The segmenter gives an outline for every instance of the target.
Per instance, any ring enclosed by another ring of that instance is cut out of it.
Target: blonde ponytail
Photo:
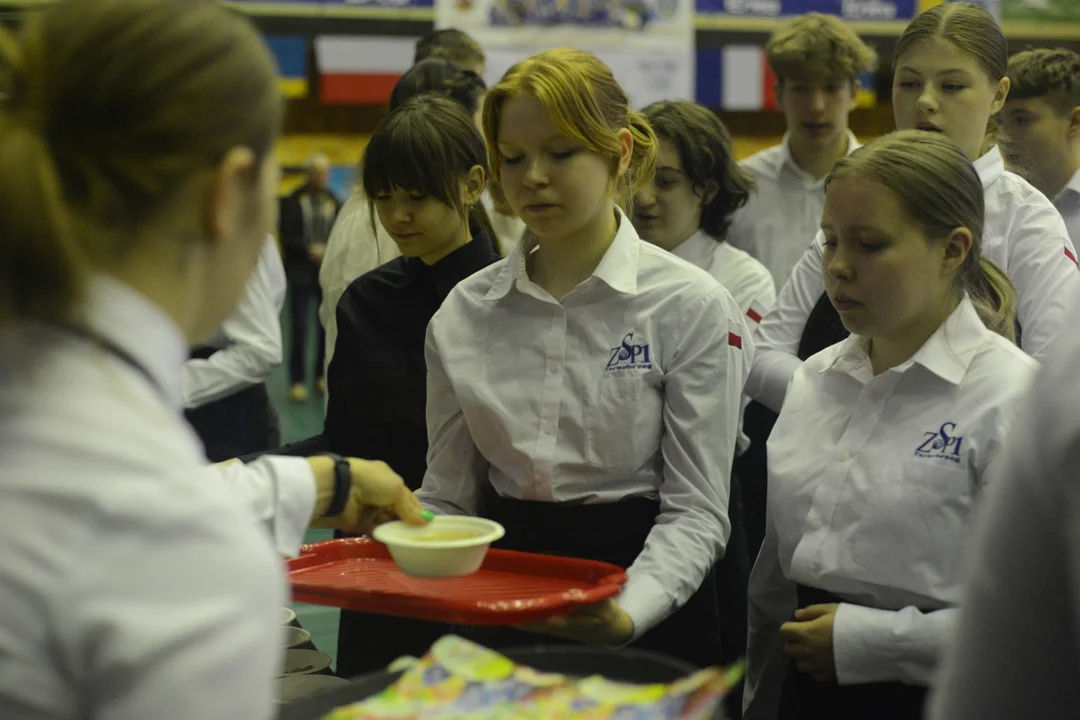
[[[987,328],[1003,336],[1011,342],[1016,344],[1016,293],[1014,285],[1004,272],[992,261],[984,256],[979,256],[975,272],[970,275],[965,288],[979,316]]]
[[[88,274],[88,263],[78,244],[73,241],[53,155],[30,110],[18,106],[19,95],[27,90],[26,64],[20,46],[11,35],[0,28],[0,63],[7,67],[7,96],[0,104],[0,262],[0,327],[22,320],[65,322],[81,298]]]

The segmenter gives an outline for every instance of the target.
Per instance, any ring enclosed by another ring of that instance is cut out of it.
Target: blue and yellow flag
[[[306,96],[308,92],[308,39],[301,36],[268,36],[266,40],[269,48],[274,56],[278,69],[279,86],[284,97],[289,98],[301,98]]]

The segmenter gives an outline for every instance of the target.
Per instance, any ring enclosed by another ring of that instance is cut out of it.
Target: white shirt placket
[[[564,394],[563,388],[565,375],[563,371],[567,344],[567,313],[562,305],[551,301],[551,322],[544,341],[544,356],[546,364],[542,388],[536,451],[534,462],[535,476],[534,496],[536,500],[555,501],[552,484],[559,427],[559,422]]]

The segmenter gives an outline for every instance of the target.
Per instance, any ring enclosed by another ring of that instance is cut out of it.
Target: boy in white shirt
[[[836,17],[813,12],[797,17],[776,30],[765,48],[769,64],[777,78],[776,93],[778,102],[786,117],[787,131],[782,143],[748,158],[741,165],[753,175],[758,190],[735,216],[728,237],[731,244],[751,254],[771,271],[777,288],[781,287],[818,229],[824,204],[824,179],[836,162],[860,146],[848,127],[849,114],[856,106],[859,87],[858,77],[876,66],[877,56],[845,22]]]
[[[1065,48],[1027,50],[1011,57],[1008,68],[1011,89],[1001,115],[1004,133],[1003,145],[1011,162],[1037,188],[1051,199],[1064,218],[1074,245],[1080,240],[1080,54]]]

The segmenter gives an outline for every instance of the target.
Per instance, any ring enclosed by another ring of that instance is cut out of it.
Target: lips
[[[940,133],[944,131],[939,127],[927,121],[923,121],[916,125],[916,129],[924,131]]]
[[[809,122],[807,123],[803,123],[804,128],[813,133],[818,133],[827,131],[831,127],[831,123],[821,122]]]
[[[838,293],[832,296],[832,302],[835,308],[840,311],[850,310],[859,306],[862,304],[844,293]]]
[[[541,213],[556,209],[557,205],[550,203],[532,203],[526,205],[524,209],[528,212],[533,213]]]

